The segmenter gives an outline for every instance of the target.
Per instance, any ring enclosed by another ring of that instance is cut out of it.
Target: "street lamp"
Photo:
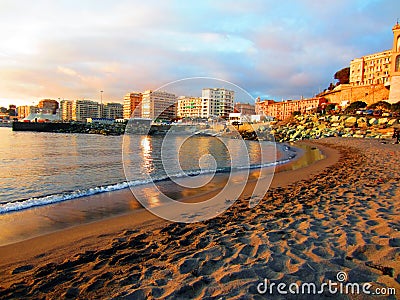
[[[100,110],[100,118],[101,118],[105,117],[102,115],[104,114],[103,107],[103,96],[102,96],[104,91],[102,90],[100,91],[101,95],[101,99]]]

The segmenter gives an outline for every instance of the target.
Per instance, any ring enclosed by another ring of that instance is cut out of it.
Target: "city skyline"
[[[72,1],[39,1],[33,8],[28,1],[3,1],[0,5],[0,30],[3,40],[0,50],[0,106],[17,105],[29,105],[44,98],[61,99],[91,99],[122,103],[124,95],[130,91],[150,89],[155,90],[169,82],[188,77],[202,76],[219,78],[237,84],[253,96],[277,100],[312,96],[328,87],[335,72],[349,65],[352,59],[391,48],[393,35],[391,29],[396,22],[397,1],[338,1],[332,2],[294,1],[288,4],[271,1],[241,1],[233,4],[226,1],[194,3],[183,3],[176,1],[155,2],[121,1],[115,3],[108,1],[79,3]]]

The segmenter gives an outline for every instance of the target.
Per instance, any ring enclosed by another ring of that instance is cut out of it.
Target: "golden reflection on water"
[[[155,167],[154,167],[152,155],[153,149],[151,140],[149,136],[145,136],[141,138],[140,146],[141,144],[141,150],[140,154],[142,158],[142,163],[141,167],[149,174],[153,172]]]
[[[140,197],[141,201],[145,201],[146,203],[141,202],[142,206],[144,203],[150,207],[154,207],[159,206],[162,204],[160,197],[160,192],[157,187],[157,185],[146,185],[139,188],[134,187],[136,197],[137,196],[141,194],[146,196],[144,197]]]
[[[325,156],[320,150],[315,147],[306,145],[301,145],[296,144],[295,146],[298,148],[301,148],[304,152],[298,156],[301,156],[290,163],[280,166],[277,169],[278,171],[295,170],[309,165],[315,162],[325,158]]]

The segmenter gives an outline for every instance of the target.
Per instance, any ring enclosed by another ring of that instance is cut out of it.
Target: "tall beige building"
[[[205,118],[219,116],[227,119],[229,117],[229,113],[233,113],[234,91],[223,88],[203,88],[202,91],[202,106],[201,117]]]
[[[73,101],[67,100],[61,100],[60,103],[60,110],[59,108],[60,119],[64,121],[68,121],[72,120],[72,109]]]
[[[393,33],[393,44],[392,49],[368,55],[352,60],[350,64],[350,76],[349,80],[350,86],[350,96],[347,96],[348,100],[352,101],[357,100],[364,101],[370,104],[382,100],[387,100],[391,103],[395,103],[400,101],[400,24],[397,23],[392,29]],[[370,88],[372,91],[364,91],[361,98],[354,99],[354,87],[363,87]],[[371,93],[372,97],[372,100],[367,99]]]
[[[170,120],[176,118],[176,102],[177,98],[175,94],[164,91],[158,91],[146,90],[142,95],[141,110],[141,114],[143,118],[148,118],[156,120]]]
[[[101,118],[101,106],[98,102],[89,100],[75,100],[72,104],[72,120],[85,122],[87,118]]]
[[[123,117],[123,105],[120,103],[107,103],[104,105],[103,116],[104,117],[110,119],[122,119]]]
[[[364,56],[360,58],[353,59],[350,63],[350,74],[349,83],[354,86],[365,85],[381,84],[385,84],[389,82],[390,74],[391,60],[392,52],[390,49],[385,51],[376,53]]]
[[[22,119],[26,118],[29,114],[34,114],[38,112],[38,107],[36,106],[31,106],[25,105],[23,106],[19,106],[17,107],[18,119]]]
[[[202,98],[200,97],[193,97],[181,96],[178,98],[177,109],[177,116],[182,118],[186,118],[189,117],[194,118],[201,117],[202,105]]]
[[[394,37],[393,38],[393,44],[392,53],[391,60],[392,58],[391,75],[390,85],[389,102],[392,103],[396,103],[400,101],[400,24],[397,23],[392,29]]]
[[[130,93],[129,93],[124,96],[123,113],[123,117],[124,119],[128,119],[132,117],[141,117],[142,115],[141,109],[142,93],[138,92],[132,92]]]

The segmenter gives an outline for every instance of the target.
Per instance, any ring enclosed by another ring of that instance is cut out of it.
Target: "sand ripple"
[[[97,249],[87,250],[70,257],[66,253],[64,261],[13,266],[1,272],[2,281],[0,291],[0,298],[98,298],[143,299],[147,298],[178,299],[202,298],[207,299],[255,299],[259,297],[255,286],[265,278],[278,282],[313,282],[320,283],[335,279],[338,271],[345,271],[350,282],[370,282],[377,287],[395,287],[400,294],[400,213],[400,168],[398,163],[399,145],[381,144],[377,141],[332,138],[314,142],[340,150],[341,156],[339,161],[311,178],[288,186],[270,189],[260,204],[252,209],[247,208],[249,199],[241,199],[228,211],[219,217],[201,223],[189,224],[170,224],[162,228],[138,231],[132,230],[119,233]],[[361,297],[347,295],[342,298],[368,299]],[[286,299],[276,294],[275,299]]]

